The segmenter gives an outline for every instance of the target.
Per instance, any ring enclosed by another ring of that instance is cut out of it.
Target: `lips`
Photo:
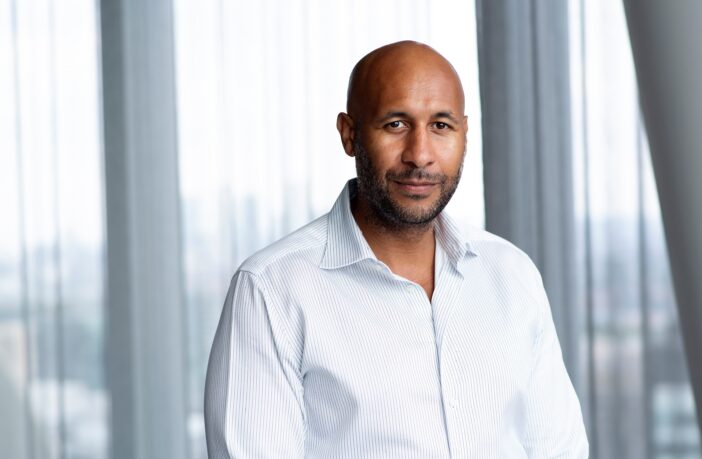
[[[395,181],[395,182],[401,190],[409,194],[423,194],[428,192],[432,190],[439,183],[427,181],[420,181],[404,180],[402,181]]]

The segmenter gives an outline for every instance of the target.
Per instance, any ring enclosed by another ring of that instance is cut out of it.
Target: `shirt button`
[[[450,398],[447,400],[449,407],[454,408],[458,407],[459,403],[457,399],[455,398]]]

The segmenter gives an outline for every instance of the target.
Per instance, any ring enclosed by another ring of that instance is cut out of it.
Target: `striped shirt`
[[[505,240],[473,227],[462,233],[444,212],[435,219],[436,255],[435,289],[430,302],[421,286],[396,275],[374,255],[351,214],[349,201],[356,187],[353,180],[347,184],[330,212],[247,259],[232,278],[210,355],[205,394],[206,439],[210,458],[587,458],[588,446],[579,403],[565,368],[548,303],[538,271],[526,255]]]

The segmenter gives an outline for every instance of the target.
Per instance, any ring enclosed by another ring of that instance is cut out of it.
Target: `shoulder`
[[[476,227],[465,226],[461,228],[465,239],[484,264],[489,266],[496,271],[504,273],[515,279],[520,279],[534,287],[542,284],[541,276],[536,266],[530,257],[521,249],[506,239],[490,232]]]
[[[549,302],[544,287],[542,277],[537,267],[528,254],[508,240],[487,231],[476,228],[467,228],[466,239],[474,250],[477,262],[477,268],[488,274],[496,287],[500,289],[503,295],[516,299],[513,303],[523,310],[527,305],[531,305],[528,309],[532,311],[540,329],[544,327],[544,321],[550,314]],[[527,298],[531,301],[523,301]]]
[[[468,226],[462,229],[466,241],[482,256],[501,261],[519,263],[535,267],[529,256],[521,249],[506,239],[488,231],[476,227]]]
[[[290,268],[299,263],[319,263],[323,253],[327,237],[327,226],[328,214],[325,214],[286,236],[253,254],[242,263],[238,270],[258,276],[273,268],[279,268],[283,269]]]

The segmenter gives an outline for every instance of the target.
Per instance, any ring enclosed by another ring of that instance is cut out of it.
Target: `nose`
[[[433,164],[434,160],[429,134],[425,129],[414,128],[408,133],[405,139],[405,143],[403,153],[401,158],[403,163],[419,168],[424,168]]]

